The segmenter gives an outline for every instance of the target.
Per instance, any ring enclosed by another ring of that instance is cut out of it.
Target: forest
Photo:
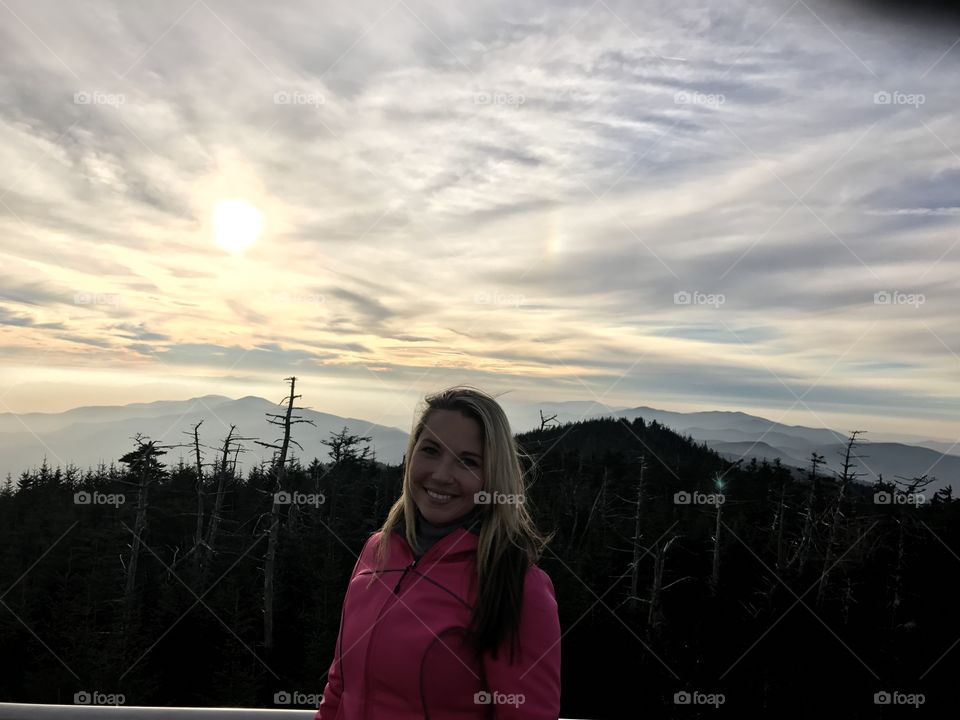
[[[928,477],[863,480],[859,431],[850,431],[841,473],[826,473],[816,454],[802,471],[767,462],[735,463],[655,422],[594,419],[560,425],[545,417],[540,429],[515,436],[527,477],[526,503],[541,532],[554,534],[539,563],[556,586],[563,640],[563,718],[716,717],[755,711],[778,717],[810,717],[826,712],[853,718],[920,716],[939,707],[956,707],[950,683],[959,666],[960,507],[948,489],[926,496]],[[6,702],[72,703],[79,692],[121,696],[127,705],[273,707],[279,692],[303,707],[315,707],[333,655],[344,592],[357,555],[400,494],[403,465],[382,464],[352,427],[327,437],[328,458],[297,458],[297,437],[316,430],[296,415],[295,379],[289,378],[289,394],[261,428],[229,428],[218,447],[201,444],[197,425],[165,443],[131,432],[131,450],[108,467],[29,468],[0,488],[0,698]],[[241,477],[235,467],[238,456],[258,445],[272,455]],[[173,447],[187,448],[192,462],[164,463]]]

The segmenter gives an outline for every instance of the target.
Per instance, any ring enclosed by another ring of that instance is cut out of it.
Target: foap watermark
[[[681,291],[674,293],[674,305],[708,305],[716,308],[725,303],[725,296],[722,294],[709,294],[696,291]]]
[[[712,107],[719,107],[725,103],[725,96],[722,94],[711,94],[694,91],[677,91],[674,96],[674,102],[678,105],[700,105]]]
[[[274,494],[274,504],[287,505],[312,505],[316,507],[325,502],[325,497],[323,493],[310,493],[310,494],[298,492],[279,491]]]
[[[706,693],[698,691],[679,691],[674,694],[674,703],[677,705],[711,705],[716,708],[725,703],[725,695],[721,693]]]
[[[479,691],[474,694],[474,703],[488,705],[492,704],[497,705],[512,705],[517,708],[525,702],[525,695],[522,693],[504,693],[497,691]]]
[[[272,301],[276,303],[285,304],[319,305],[325,303],[325,299],[324,295],[315,293],[300,293],[283,291],[271,294]]]
[[[883,491],[874,493],[873,503],[880,505],[923,505],[926,501],[926,496],[922,493],[893,493]]]
[[[910,105],[916,108],[925,103],[925,95],[921,94],[905,93],[897,91],[879,91],[874,94],[873,98],[874,104],[881,105]]]
[[[711,493],[709,494],[696,491],[693,492],[681,491],[674,494],[673,499],[674,504],[681,505],[722,505],[725,501],[725,496],[721,493]]]
[[[96,690],[92,691],[82,690],[75,693],[73,699],[74,704],[79,705],[112,705],[116,706],[125,704],[125,698],[124,694],[118,693],[104,693]]]
[[[525,296],[521,294],[511,293],[489,292],[484,291],[475,293],[473,299],[474,303],[479,304],[505,305],[509,306],[518,307],[525,301]]]
[[[525,503],[525,498],[523,494],[502,493],[498,491],[491,492],[485,491],[479,491],[474,494],[474,502],[477,504],[513,504],[518,505]]]
[[[312,106],[317,108],[326,103],[325,98],[323,94],[316,92],[295,91],[279,91],[274,93],[273,98],[274,105],[287,105]]]
[[[912,305],[917,308],[921,305],[925,303],[925,296],[921,293],[906,293],[898,291],[881,291],[874,293],[874,304],[879,305]]]
[[[105,305],[118,307],[120,304],[120,295],[115,293],[96,293],[79,291],[74,294],[74,303],[80,305]]]
[[[74,104],[81,105],[106,105],[116,108],[125,103],[125,96],[122,94],[106,93],[98,91],[79,91],[74,93],[73,98]]]
[[[916,708],[925,703],[925,695],[922,693],[905,693],[897,691],[880,691],[874,694],[874,704],[881,705],[912,705]]]
[[[74,494],[74,505],[111,505],[118,507],[125,503],[125,495],[120,493],[112,494],[103,493],[96,491],[79,491]]]
[[[473,98],[474,105],[500,105],[518,108],[525,103],[525,96],[521,94],[495,91],[483,91],[474,93]]]
[[[322,694],[318,693],[304,693],[296,690],[292,691],[281,690],[274,694],[273,701],[275,705],[296,706],[304,706],[317,707],[322,700]]]

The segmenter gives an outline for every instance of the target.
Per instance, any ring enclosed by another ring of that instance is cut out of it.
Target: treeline
[[[814,456],[804,477],[777,463],[736,464],[654,422],[603,419],[543,428],[517,436],[531,483],[525,498],[540,529],[556,534],[540,562],[556,586],[563,636],[563,717],[716,717],[730,711],[764,710],[795,718],[833,709],[852,717],[882,717],[887,707],[874,701],[875,692],[925,693],[925,708],[952,703],[946,688],[959,663],[951,645],[960,635],[955,577],[960,573],[958,503],[945,491],[925,497],[926,477],[864,483],[857,462],[857,432],[850,436],[842,475],[822,474],[822,458]],[[171,447],[136,435],[130,452],[109,467],[30,470],[0,490],[0,699],[17,702],[73,703],[76,692],[123,694],[126,704],[182,706],[273,706],[276,692],[296,693],[307,703],[322,690],[336,640],[345,586],[358,552],[400,493],[402,469],[371,458],[365,438],[345,430],[326,439],[331,457],[306,463],[293,455],[297,436],[315,429],[297,427],[295,378],[283,411],[265,420],[279,427],[276,441],[257,441],[230,428],[219,447],[204,447],[195,427],[182,436],[194,462],[163,463]],[[270,453],[243,478],[235,470],[237,457],[258,444]],[[676,705],[677,692],[690,693],[691,705]],[[705,703],[722,696],[721,709]]]

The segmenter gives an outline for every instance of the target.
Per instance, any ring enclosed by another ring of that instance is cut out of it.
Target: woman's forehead
[[[426,421],[423,431],[423,436],[430,439],[443,442],[449,445],[455,444],[464,446],[462,450],[480,450],[482,438],[479,425],[476,421],[457,412],[451,411],[434,411]]]

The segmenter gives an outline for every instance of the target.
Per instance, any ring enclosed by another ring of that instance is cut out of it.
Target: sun
[[[212,223],[214,240],[218,246],[231,253],[238,253],[244,251],[256,241],[264,226],[264,215],[257,207],[242,199],[226,199],[218,202],[213,211]]]

